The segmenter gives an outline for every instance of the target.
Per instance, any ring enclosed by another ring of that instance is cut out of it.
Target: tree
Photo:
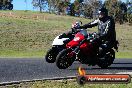
[[[42,9],[43,11],[46,6],[48,1],[46,0],[33,0],[32,3],[32,4],[35,8],[39,8],[39,11],[42,12]]]
[[[97,12],[102,5],[102,1],[100,0],[84,0],[83,5],[84,13],[85,17],[92,18],[96,18],[97,14]]]
[[[62,0],[48,0],[48,8],[49,12],[53,12],[57,11],[59,4],[61,1]]]
[[[127,3],[128,13],[131,14],[132,14],[132,0],[127,0],[126,5]]]
[[[70,4],[70,0],[61,0],[58,5],[57,8],[58,13],[60,14],[61,13],[65,14],[66,12],[67,7],[68,8]]]
[[[126,4],[127,6],[127,16],[128,22],[132,24],[132,0],[127,0]]]
[[[109,11],[109,15],[114,17],[115,21],[120,23],[121,24],[122,24],[128,20],[125,19],[127,19],[126,15],[127,13],[127,9],[126,4],[120,1],[116,0],[105,0],[104,5],[108,10]]]
[[[48,7],[48,10],[50,13],[54,13],[55,11],[58,11],[60,13],[60,12],[64,12],[64,10],[68,5],[69,4],[70,0],[33,0],[32,3],[34,7],[39,8],[41,13],[43,9],[44,10],[45,7]],[[47,9],[47,8],[46,9]]]
[[[77,16],[79,16],[83,14],[83,4],[84,0],[75,0],[73,4],[74,4],[73,7],[74,5],[73,12],[74,10],[74,15]]]
[[[13,6],[12,1],[14,0],[0,0],[0,10],[8,10],[6,9],[11,10],[13,9]]]
[[[80,16],[80,7],[79,9],[80,5],[80,0],[75,0],[74,3],[74,9],[73,7],[75,16]]]

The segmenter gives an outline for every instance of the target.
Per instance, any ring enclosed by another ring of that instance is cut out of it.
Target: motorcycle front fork
[[[74,49],[72,49],[73,54],[74,52],[76,56],[74,57],[76,57],[75,60],[76,61],[78,61],[79,60],[78,55],[80,51],[78,47]]]

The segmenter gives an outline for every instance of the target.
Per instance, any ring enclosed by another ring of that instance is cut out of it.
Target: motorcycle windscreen
[[[85,39],[85,36],[81,33],[80,32],[76,34],[73,40],[69,42],[66,46],[68,48],[70,48],[78,46],[80,42],[84,39]]]
[[[85,29],[81,29],[80,33],[83,34],[83,35],[86,39],[88,36],[88,34],[86,30]]]

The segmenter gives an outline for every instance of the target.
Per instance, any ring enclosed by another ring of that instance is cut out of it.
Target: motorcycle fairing
[[[57,45],[63,45],[65,40],[68,40],[70,38],[61,38],[60,40],[59,36],[61,35],[57,36],[54,40],[52,44],[52,46]]]

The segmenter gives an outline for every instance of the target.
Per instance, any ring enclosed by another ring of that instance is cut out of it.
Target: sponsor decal
[[[78,69],[79,75],[77,77],[77,81],[79,84],[92,83],[130,83],[131,81],[131,76],[128,74],[86,74],[86,72],[83,68],[79,67]]]

